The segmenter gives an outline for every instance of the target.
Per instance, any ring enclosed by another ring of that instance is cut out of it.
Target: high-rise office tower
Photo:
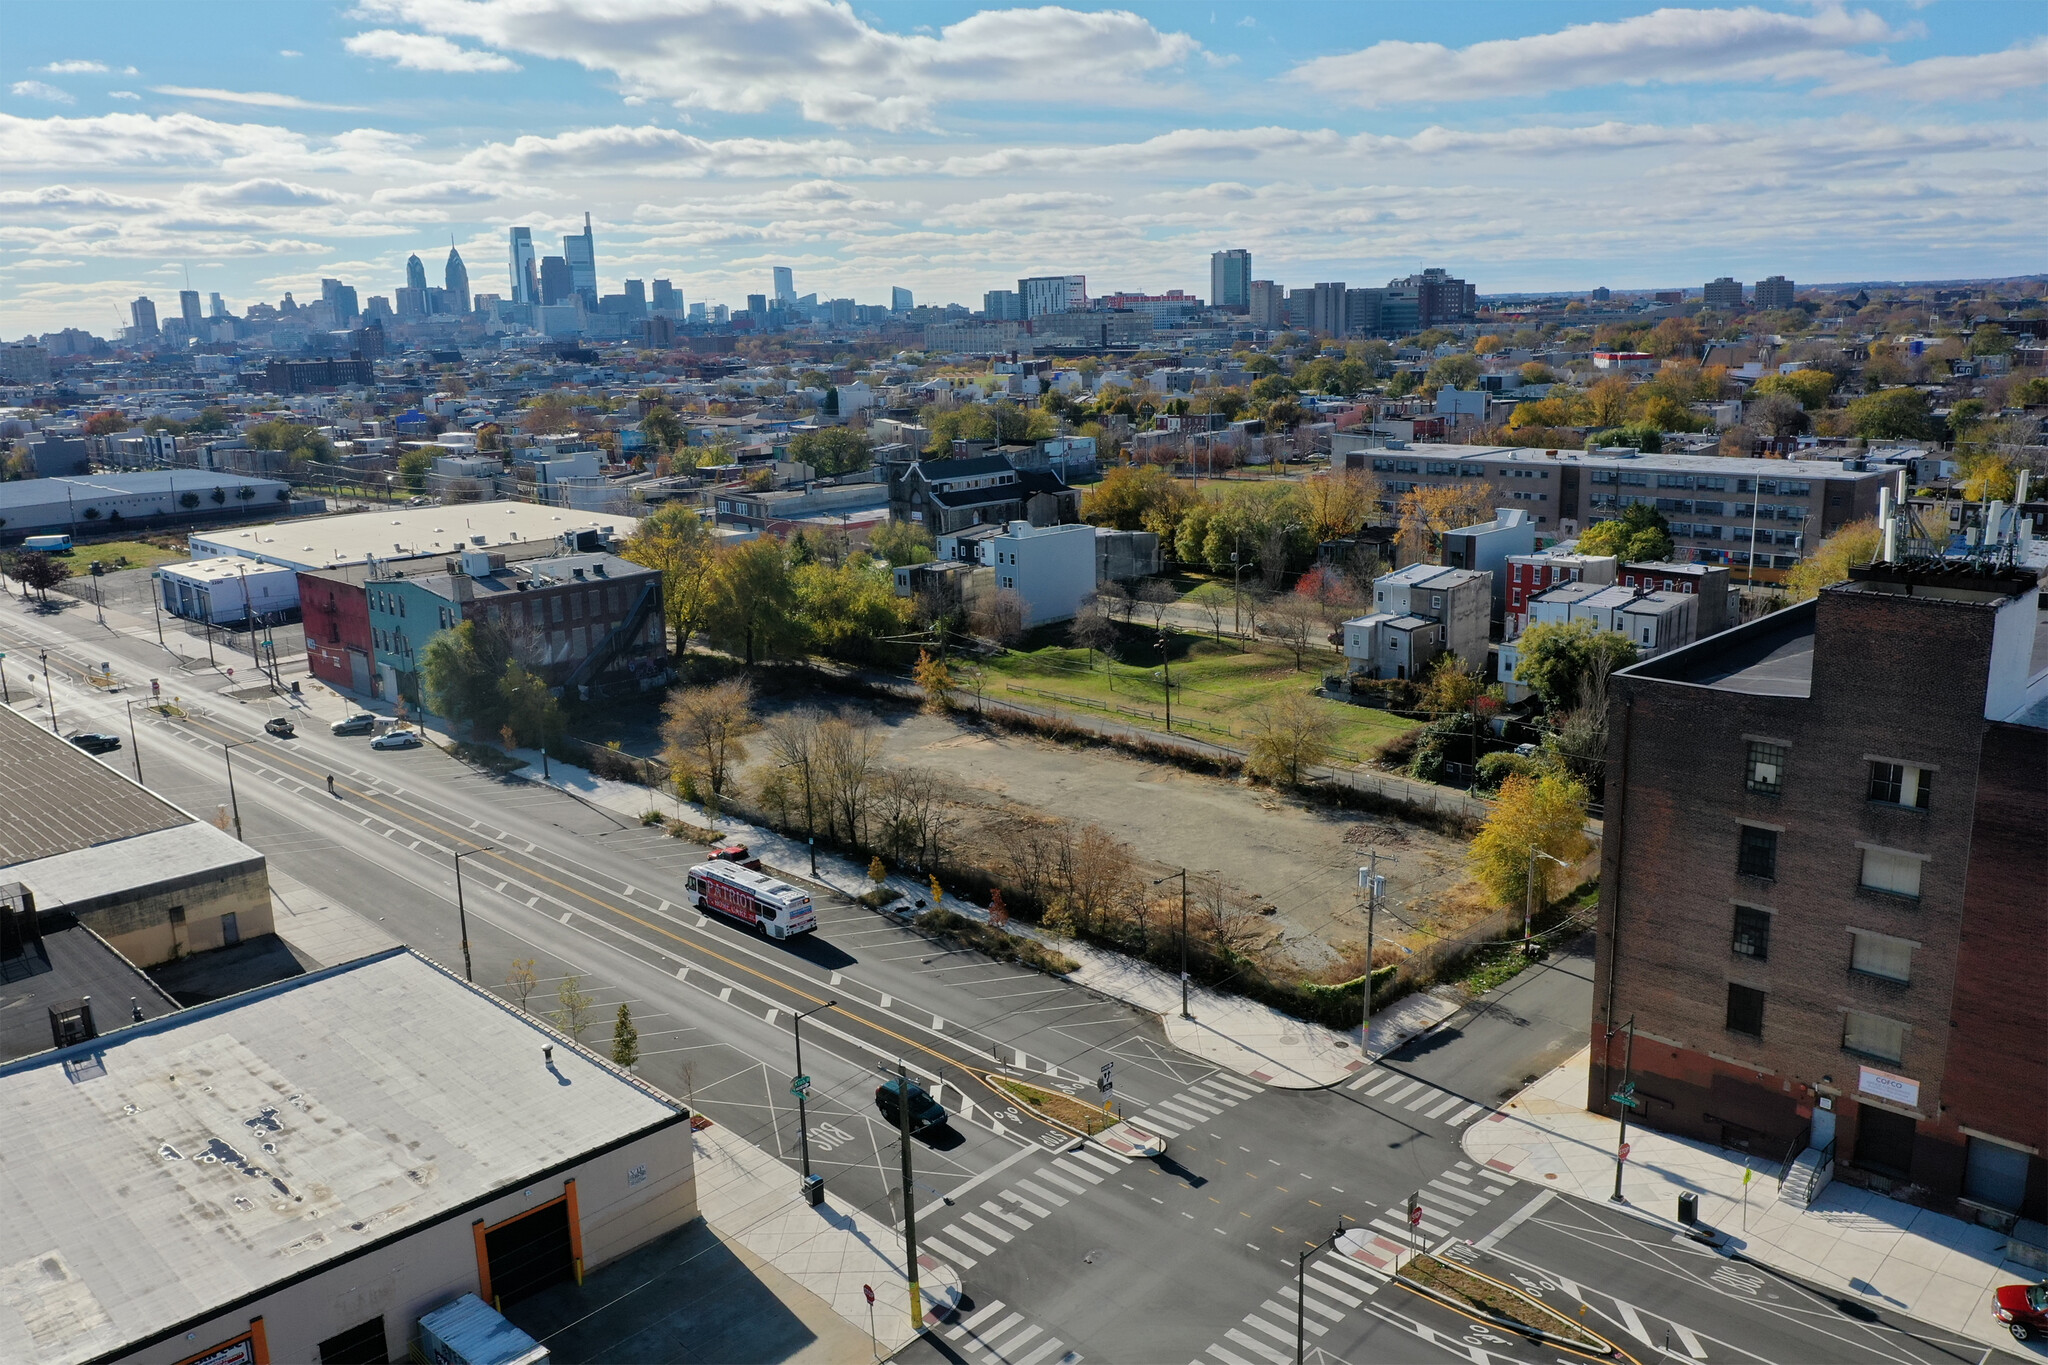
[[[795,304],[797,298],[793,283],[793,272],[790,267],[777,266],[772,268],[773,296],[777,302],[787,307]]]
[[[627,303],[626,312],[628,317],[637,319],[646,317],[649,311],[645,282],[637,279],[626,279],[623,284],[623,292]]]
[[[914,307],[914,301],[912,291],[906,288],[894,287],[891,292],[891,311],[900,313],[912,311]]]
[[[407,288],[417,290],[423,297],[427,286],[424,266],[416,253],[409,256],[405,268]]]
[[[1017,291],[1021,301],[1024,319],[1032,319],[1043,315],[1085,311],[1089,308],[1084,275],[1028,277],[1019,280]]]
[[[553,305],[565,303],[574,292],[571,269],[567,260],[559,256],[550,256],[541,259],[539,278],[542,304]]]
[[[1277,330],[1284,326],[1285,289],[1274,281],[1266,280],[1249,281],[1247,300],[1249,320],[1254,327],[1270,330]]]
[[[1250,310],[1251,256],[1246,249],[1229,249],[1212,253],[1210,305],[1216,309],[1242,313]]]
[[[747,303],[749,313],[757,323],[764,321],[768,305],[768,296],[761,294],[748,294]]]
[[[138,336],[153,336],[159,332],[157,313],[154,302],[146,296],[141,296],[131,302],[131,314],[133,329]]]
[[[510,251],[511,299],[514,304],[529,305],[539,302],[536,259],[530,228],[521,226],[510,228]]]
[[[209,296],[209,316],[214,319],[223,319],[229,316],[227,308],[218,292],[211,292]]]
[[[189,330],[188,335],[197,335],[202,321],[200,296],[197,290],[181,290],[179,295],[181,317]]]
[[[584,231],[579,235],[563,237],[564,257],[570,269],[572,291],[584,295],[586,306],[595,311],[598,299],[593,235],[589,215],[586,211]]]
[[[1021,297],[1015,291],[998,289],[984,292],[983,316],[990,321],[1005,321],[1022,320],[1024,315]]]
[[[322,299],[333,307],[338,325],[350,325],[360,315],[356,290],[337,279],[328,278],[322,280]]]
[[[471,294],[466,268],[457,250],[451,245],[444,272],[447,311],[466,316],[471,310]]]
[[[652,283],[652,291],[650,299],[650,307],[653,312],[674,315],[683,312],[683,299],[679,292],[674,289],[671,280],[657,278]]]
[[[1344,282],[1316,283],[1313,290],[1308,321],[1309,329],[1317,335],[1342,336],[1346,330],[1346,288]]]

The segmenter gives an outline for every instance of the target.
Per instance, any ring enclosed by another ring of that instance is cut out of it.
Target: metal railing
[[[1781,1163],[1777,1179],[1777,1187],[1781,1191],[1796,1159],[1805,1150],[1811,1135],[1811,1128],[1810,1124],[1803,1127],[1788,1149]]]

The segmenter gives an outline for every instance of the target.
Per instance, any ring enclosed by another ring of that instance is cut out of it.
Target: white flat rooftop
[[[494,548],[509,544],[550,540],[568,531],[611,528],[620,539],[631,535],[639,523],[636,517],[509,501],[388,509],[297,519],[195,534],[188,539],[195,559],[234,554],[305,570],[364,563],[368,559],[456,552],[466,548]]]
[[[0,1359],[15,1365],[68,1365],[109,1353],[448,1215],[466,1204],[648,1131],[688,1119],[684,1108],[561,1041],[523,1014],[402,948],[111,1032],[92,1042],[0,1067]],[[540,1049],[555,1042],[551,1066]]]

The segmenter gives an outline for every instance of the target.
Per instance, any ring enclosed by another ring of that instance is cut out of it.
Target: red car
[[[2038,1284],[2026,1285],[2017,1284],[2000,1287],[1996,1290],[1994,1316],[2007,1326],[2016,1340],[2024,1341],[2048,1335],[2048,1280]]]

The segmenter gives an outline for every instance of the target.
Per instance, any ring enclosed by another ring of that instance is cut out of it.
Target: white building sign
[[[1861,1093],[1908,1107],[1917,1108],[1919,1096],[1919,1082],[1865,1066],[1859,1068],[1858,1088]]]

